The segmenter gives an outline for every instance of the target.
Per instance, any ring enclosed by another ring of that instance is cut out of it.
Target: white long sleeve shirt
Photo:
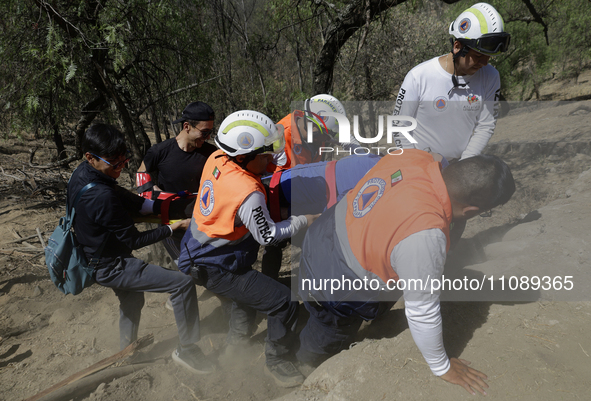
[[[394,136],[397,146],[405,148],[415,148],[439,153],[448,159],[458,158],[462,159],[480,154],[494,132],[498,111],[500,91],[500,77],[498,71],[490,65],[483,66],[474,75],[457,76],[458,83],[466,86],[453,87],[452,76],[439,63],[439,56],[415,66],[406,76],[398,93],[394,115],[414,117],[417,121],[417,127],[410,133],[418,144],[412,144],[402,135]]]
[[[266,204],[264,194],[258,191],[255,191],[248,195],[239,208],[235,220],[235,225],[238,226],[244,224],[258,243],[262,245],[270,245],[291,237],[303,228],[307,226],[307,220],[305,216],[291,216],[286,220],[276,223],[271,219]]]
[[[442,333],[442,322],[439,298],[440,291],[433,291],[432,295],[430,285],[424,287],[423,291],[406,288],[404,291],[405,311],[411,333],[416,344],[434,374],[440,376],[446,373],[450,367],[450,362],[444,347]],[[446,257],[446,236],[440,229],[428,229],[411,235],[398,243],[390,255],[390,262],[400,279],[408,283],[410,279],[419,279],[423,282],[431,282],[430,280],[441,280]]]

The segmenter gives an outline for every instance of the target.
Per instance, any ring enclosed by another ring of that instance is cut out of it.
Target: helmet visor
[[[306,120],[312,122],[318,129],[320,133],[326,134],[332,137],[334,137],[335,134],[330,130],[328,128],[323,117],[317,114],[310,111],[305,111]]]
[[[277,154],[283,151],[285,147],[284,127],[277,123],[275,132],[271,133],[265,137],[264,146],[261,148],[257,149],[257,153],[264,154]]]
[[[497,55],[503,52],[506,52],[510,43],[510,34],[505,32],[501,32],[503,33],[486,34],[479,38],[472,41],[467,45],[477,51],[487,55]]]

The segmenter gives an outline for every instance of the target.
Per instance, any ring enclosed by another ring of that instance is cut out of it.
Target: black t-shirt
[[[198,192],[203,168],[207,159],[217,148],[212,144],[205,142],[201,148],[197,148],[191,152],[185,152],[179,147],[175,138],[171,138],[151,147],[148,151],[144,159],[144,163],[147,171],[151,173],[157,172],[157,177],[158,185],[164,192],[178,192],[186,190],[194,193]]]

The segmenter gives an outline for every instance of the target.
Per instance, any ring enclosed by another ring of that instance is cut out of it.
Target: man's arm
[[[270,245],[291,237],[305,227],[309,226],[315,219],[318,215],[311,215],[291,216],[286,220],[276,223],[271,219],[266,205],[264,196],[260,191],[255,191],[246,198],[240,207],[237,214],[236,225],[244,224],[249,230],[257,242],[262,245]]]
[[[416,118],[419,103],[420,93],[420,88],[415,76],[414,75],[411,70],[405,77],[398,94],[393,112],[394,117],[398,115],[403,116]],[[400,148],[414,148],[414,145],[405,136],[400,133],[394,133],[393,137],[395,145]],[[403,123],[401,122],[394,121],[393,124],[397,125]]]
[[[465,150],[462,152],[461,159],[463,159],[481,154],[481,153],[488,143],[495,130],[500,98],[500,76],[498,71],[494,70],[489,83],[487,81],[483,100],[482,108],[472,136]]]
[[[147,169],[144,161],[143,160],[136,174],[136,185],[138,194],[144,198],[151,199],[153,191],[162,191],[154,182],[152,176]]]
[[[439,291],[431,291],[431,280],[441,280],[446,256],[446,237],[440,229],[429,229],[414,234],[401,241],[394,249],[390,257],[391,265],[401,279],[408,283],[413,279],[426,284],[417,288],[407,285],[404,292],[405,310],[410,329],[414,340],[434,374],[449,382],[463,386],[469,393],[474,393],[473,389],[485,394],[484,389],[489,386],[482,380],[488,378],[484,374],[467,366],[469,362],[453,358],[449,359],[444,348],[442,334],[442,322],[439,301]]]

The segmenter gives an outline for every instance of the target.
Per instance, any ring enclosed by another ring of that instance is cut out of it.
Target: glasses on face
[[[196,127],[197,126],[191,126],[195,129],[198,130],[201,134],[203,139],[207,139],[211,137],[211,136],[214,131],[214,129],[206,129],[202,130]]]
[[[116,163],[112,163],[92,153],[89,153],[93,156],[101,160],[114,169],[118,169],[123,166],[131,160],[131,156],[129,152],[126,155],[126,159],[122,161]]]

